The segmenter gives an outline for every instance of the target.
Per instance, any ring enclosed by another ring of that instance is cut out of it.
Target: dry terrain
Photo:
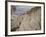
[[[26,12],[28,13],[25,13],[19,16],[18,15],[14,15],[14,17],[12,14],[11,19],[11,31],[27,31],[36,30],[40,30],[41,28],[41,7],[35,7],[30,10]]]

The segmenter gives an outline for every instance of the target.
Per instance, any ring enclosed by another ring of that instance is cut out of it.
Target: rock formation
[[[14,31],[27,31],[36,30],[40,30],[41,28],[41,7],[35,7],[33,8],[23,15],[19,16],[10,16],[12,17],[11,20],[12,18],[11,23],[11,30]]]

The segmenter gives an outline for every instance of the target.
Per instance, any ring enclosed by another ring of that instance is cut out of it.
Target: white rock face
[[[30,10],[28,14],[25,14],[21,16],[12,16],[13,21],[11,22],[12,24],[11,23],[12,27],[11,26],[12,29],[16,28],[16,31],[27,31],[31,30],[29,31],[34,30],[40,30],[41,28],[41,8],[40,8],[36,7],[38,8],[33,8],[31,12]],[[18,28],[17,29],[17,27],[18,27]]]
[[[20,26],[19,30],[22,31],[34,30],[40,30],[41,20],[41,16],[40,18],[41,14],[41,9],[39,8],[38,10],[34,11],[32,11],[30,15],[25,14],[27,15],[25,15],[23,20]]]

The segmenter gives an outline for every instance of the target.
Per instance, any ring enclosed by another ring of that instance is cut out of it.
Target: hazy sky
[[[32,7],[33,6],[20,6],[16,5],[18,6],[12,6],[16,8],[16,9],[12,9],[12,14],[16,14],[19,15],[25,12],[30,10]],[[13,11],[15,10],[15,12]]]

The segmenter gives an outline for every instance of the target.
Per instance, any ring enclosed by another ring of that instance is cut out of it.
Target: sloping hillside
[[[11,20],[12,18],[11,23],[12,26],[11,27],[12,31],[27,31],[31,30],[29,31],[34,30],[40,30],[41,28],[41,7],[37,7],[33,8],[25,14],[20,16],[14,15],[16,16],[12,16]]]

